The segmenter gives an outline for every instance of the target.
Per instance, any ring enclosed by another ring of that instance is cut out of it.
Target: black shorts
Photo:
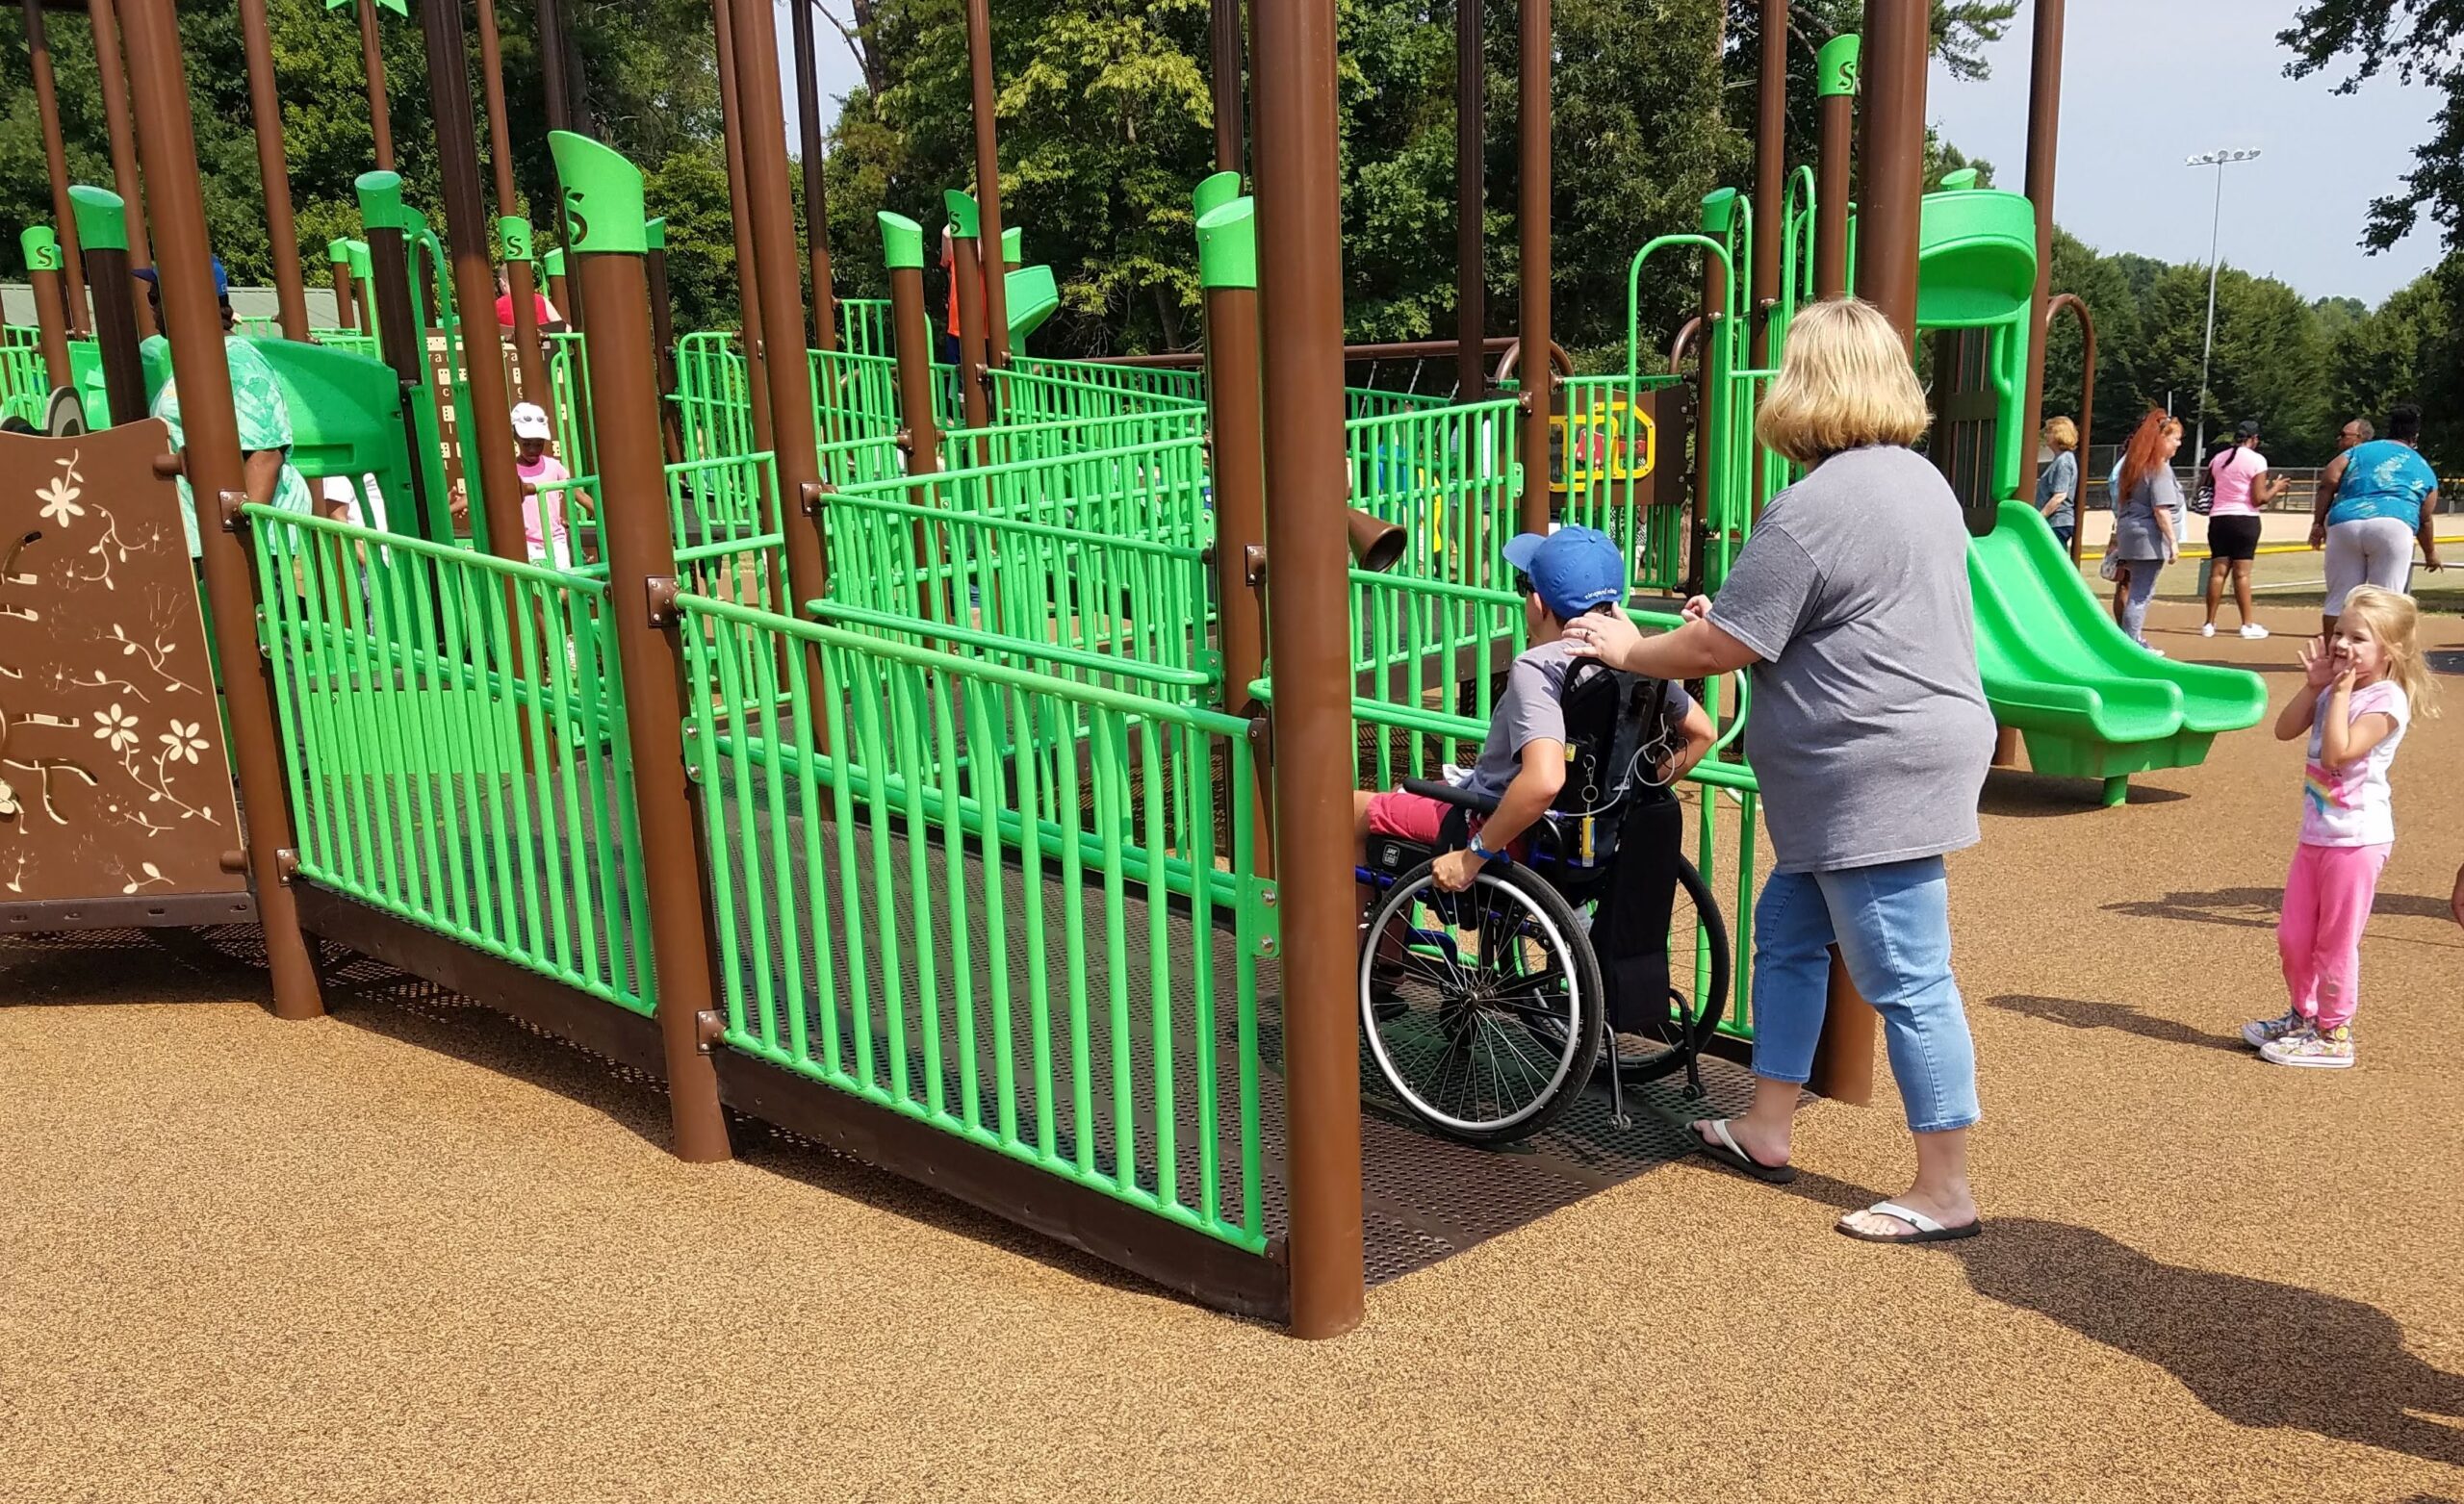
[[[2218,560],[2249,561],[2254,558],[2262,531],[2262,519],[2254,515],[2229,515],[2209,518],[2207,535],[2211,557]]]

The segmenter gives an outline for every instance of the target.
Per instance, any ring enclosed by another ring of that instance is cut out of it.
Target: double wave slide
[[[2236,669],[2179,662],[2148,653],[2125,637],[2035,510],[2021,501],[2004,501],[1992,533],[1970,540],[1969,564],[1980,665],[1988,698],[1999,724],[2021,731],[2031,768],[2040,774],[2101,779],[2105,805],[2123,803],[2130,774],[2200,764],[2217,733],[2251,727],[2267,714],[2268,691],[2257,675]]]

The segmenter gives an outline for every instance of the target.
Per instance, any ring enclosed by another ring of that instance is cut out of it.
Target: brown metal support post
[[[1771,322],[1780,304],[1784,247],[1787,239],[1785,133],[1788,0],[1761,0],[1756,159],[1757,174],[1752,218],[1754,233],[1751,266],[1752,324],[1751,359],[1756,369],[1768,369],[1773,344]],[[1755,505],[1761,504],[1764,466],[1754,464]]]
[[[1856,285],[1860,297],[1876,305],[1900,332],[1912,360],[1914,349],[1930,14],[1928,0],[1867,0],[1862,120],[1863,193],[1858,208]]]
[[[609,418],[600,450],[601,502],[617,654],[627,700],[627,730],[633,761],[635,813],[645,865],[661,878],[651,884],[650,917],[656,1006],[671,1108],[674,1153],[689,1162],[718,1161],[732,1156],[709,1050],[719,1025],[703,896],[710,889],[695,835],[695,811],[678,738],[685,702],[683,655],[674,607],[677,574],[658,442],[652,332],[649,324],[641,174],[613,151],[571,133],[554,133],[550,142],[580,239],[573,248],[581,296],[590,304],[594,344],[588,379],[594,411]]]
[[[2033,497],[2039,471],[2040,435],[2042,423],[2048,307],[2051,295],[2053,215],[2064,43],[2065,0],[2035,0],[2025,190],[2034,209],[2037,268],[2022,419],[2025,424],[2020,495]]]
[[[572,98],[567,72],[567,46],[560,0],[536,0],[537,39],[541,63],[545,111],[552,131],[573,130]]]
[[[1284,997],[1292,1332],[1302,1338],[1333,1338],[1358,1325],[1365,1302],[1359,1045],[1351,978],[1358,949],[1349,819],[1354,754],[1348,631],[1348,468],[1345,461],[1340,199],[1337,168],[1336,23],[1334,0],[1255,0],[1258,198],[1270,578],[1269,642],[1273,667],[1274,809]]]
[[[319,1016],[323,1007],[310,949],[300,927],[287,871],[295,845],[272,702],[270,667],[256,650],[254,571],[239,534],[223,522],[227,497],[244,497],[244,475],[219,316],[209,268],[209,245],[173,0],[125,0],[123,19],[141,161],[148,189],[167,329],[181,380],[186,472],[196,500],[206,591],[215,635],[222,647],[223,685],[245,825],[245,848],[264,935],[276,1015],[287,1020]]]
[[[567,258],[562,246],[550,251],[544,259],[548,279],[551,299],[557,311],[565,315],[569,327],[573,326],[572,297],[567,269]]]
[[[988,271],[983,281],[987,309],[988,360],[992,367],[1007,367],[1011,354],[1006,291],[1006,263],[1002,248],[1004,231],[998,160],[996,105],[988,0],[964,0],[971,80],[977,199],[979,214],[979,262]]]
[[[985,287],[979,252],[977,207],[971,196],[954,189],[943,194],[949,218],[953,259],[952,285],[958,313],[962,417],[967,428],[981,430],[989,424],[989,384],[987,374]]]
[[[422,0],[421,9],[453,293],[459,306],[475,314],[461,323],[461,338],[470,411],[457,414],[457,429],[466,447],[475,446],[480,497],[494,555],[520,563],[528,559],[500,329],[493,317],[494,291],[488,227],[469,93],[467,45],[459,0]]]
[[[681,462],[683,455],[680,415],[672,399],[677,388],[672,297],[667,275],[664,217],[653,217],[645,225],[647,250],[644,261],[659,397],[659,408],[664,452],[670,464]]]
[[[1849,235],[1856,103],[1861,39],[1856,34],[1835,37],[1821,49],[1817,62],[1819,115],[1814,270],[1816,298],[1835,299],[1849,293]]]
[[[1204,301],[1215,531],[1214,565],[1218,586],[1219,646],[1223,662],[1222,708],[1245,717],[1255,711],[1249,689],[1265,673],[1265,626],[1256,581],[1251,578],[1252,551],[1265,548],[1265,491],[1254,201],[1243,196],[1210,211],[1198,220],[1199,264]]]
[[[338,328],[345,331],[356,331],[358,327],[356,280],[350,269],[348,249],[346,242],[339,239],[329,243],[328,251],[332,290],[336,304]]]
[[[254,130],[280,326],[285,339],[300,343],[309,340],[309,323],[298,238],[292,205],[277,81],[275,77],[265,0],[239,0]]]
[[[57,236],[50,226],[30,226],[21,232],[20,243],[37,310],[38,341],[47,387],[54,391],[70,386],[72,379],[65,326],[62,272],[63,258]]]
[[[1457,240],[1457,401],[1476,402],[1487,396],[1487,373],[1483,341],[1486,319],[1484,268],[1484,184],[1485,74],[1481,0],[1457,0],[1456,178]]]
[[[737,117],[745,171],[744,195],[749,212],[765,345],[777,355],[766,370],[770,424],[792,598],[786,611],[800,615],[802,602],[827,596],[828,563],[819,510],[821,488],[810,367],[803,345],[805,323],[799,300],[794,212],[787,163],[777,39],[768,6],[741,0],[732,8],[737,85]]]
[[[89,0],[89,14],[94,41],[100,92],[103,104],[116,191],[126,204],[137,207],[127,221],[129,255],[132,268],[151,267],[149,242],[143,220],[141,182],[137,164],[133,123],[114,0]],[[159,333],[150,298],[141,293],[132,292],[141,336],[149,337]]]
[[[71,187],[70,195],[86,264],[88,287],[93,290],[93,331],[104,377],[106,400],[113,426],[128,423],[146,417],[145,396],[125,227],[126,212],[118,194],[82,183]]]
[[[496,207],[503,243],[503,264],[512,313],[516,367],[524,398],[544,403],[548,395],[547,368],[537,318],[528,219],[521,214],[507,132],[507,111],[501,63],[500,38],[493,0],[476,0],[475,8]]]
[[[757,451],[773,449],[760,297],[747,185],[749,180],[743,153],[744,131],[741,115],[741,92],[733,21],[734,0],[713,0],[718,79],[738,285],[740,336],[746,365],[754,443]]]
[[[906,472],[911,475],[930,474],[938,469],[938,437],[933,409],[932,327],[921,280],[924,258],[921,227],[913,220],[884,210],[878,214],[890,289],[901,446],[906,451]]]
[[[1214,159],[1217,171],[1244,172],[1244,117],[1242,0],[1210,0],[1210,87],[1214,122]]]
[[[82,337],[87,329],[87,304],[82,255],[68,195],[69,183],[54,77],[40,0],[22,0],[24,25],[30,55],[30,67],[55,216],[55,229],[64,254],[63,284],[66,326],[72,337]]]
[[[1553,31],[1551,0],[1519,0],[1519,112],[1520,348],[1527,352],[1546,352],[1552,344],[1552,64]],[[1549,455],[1556,379],[1548,360],[1536,354],[1527,361],[1523,373],[1519,449],[1524,471],[1524,490],[1519,510],[1520,527],[1527,532],[1546,532],[1553,505]]]
[[[795,58],[806,235],[809,271],[812,346],[825,351],[836,350],[837,343],[827,217],[826,159],[811,9],[813,0],[788,0]]]
[[[356,13],[363,53],[363,64],[373,142],[374,160],[378,170],[394,171],[396,166],[386,78],[376,9],[373,0],[357,0]]]

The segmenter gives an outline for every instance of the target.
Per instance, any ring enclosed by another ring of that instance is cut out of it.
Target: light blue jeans
[[[1755,907],[1753,1070],[1758,1077],[1797,1084],[1809,1081],[1826,1009],[1831,944],[1837,943],[1850,979],[1882,1016],[1889,1058],[1912,1132],[1932,1133],[1965,1128],[1979,1118],[1971,1036],[1951,970],[1946,874],[1941,856],[1828,872],[1774,874]]]

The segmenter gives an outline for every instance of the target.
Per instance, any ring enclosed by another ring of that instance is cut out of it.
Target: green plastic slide
[[[2035,268],[2033,209],[2020,195],[1964,187],[1926,196],[1922,220],[1918,317],[1924,328],[1984,330],[1991,341],[1986,370],[1997,411],[1986,495],[1971,499],[1969,562],[1978,655],[1986,693],[1999,725],[2020,731],[2034,772],[2103,780],[2105,803],[2120,803],[2130,774],[2201,763],[2216,734],[2251,727],[2266,715],[2264,681],[2242,670],[2184,663],[2154,655],[2128,640],[2031,504],[2015,499],[2031,436],[2018,430]]]
[[[1971,541],[1969,562],[1980,666],[1996,721],[2022,732],[2031,768],[2042,774],[2106,779],[2109,800],[2121,792],[2118,781],[2129,774],[2201,763],[2216,733],[2251,727],[2267,713],[2265,683],[2248,672],[2155,657],[2127,639],[2032,506],[2006,500],[1993,532]]]

